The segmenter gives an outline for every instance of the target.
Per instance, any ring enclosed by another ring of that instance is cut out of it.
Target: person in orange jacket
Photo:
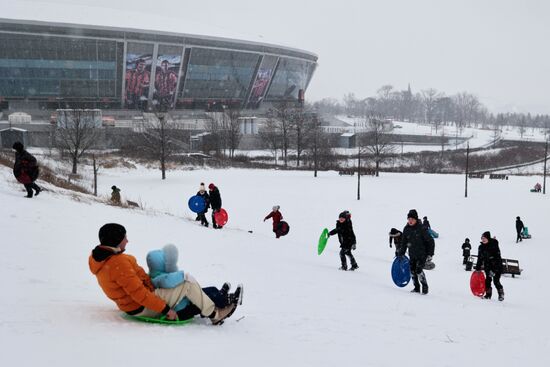
[[[94,248],[89,258],[89,268],[96,277],[100,286],[107,297],[114,301],[120,310],[135,316],[158,317],[164,314],[168,320],[178,320],[178,313],[173,309],[183,298],[187,297],[189,301],[199,308],[203,316],[209,317],[214,325],[221,324],[223,320],[232,314],[237,305],[233,304],[223,308],[216,308],[213,302],[202,290],[199,284],[191,277],[186,277],[185,281],[176,287],[167,289],[154,287],[148,274],[137,263],[135,257],[124,253],[128,242],[125,229],[121,224],[109,223],[100,228],[99,235],[100,244]]]

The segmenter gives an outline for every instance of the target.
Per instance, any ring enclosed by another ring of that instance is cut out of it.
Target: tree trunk
[[[73,154],[72,159],[72,174],[77,174],[77,162],[78,160],[75,154],[74,156]]]

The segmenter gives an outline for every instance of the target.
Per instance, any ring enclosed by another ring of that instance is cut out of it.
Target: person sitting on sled
[[[167,289],[155,288],[149,275],[137,263],[135,257],[124,253],[128,240],[124,226],[114,223],[107,223],[99,229],[99,238],[100,244],[95,247],[89,257],[89,269],[96,277],[99,284],[106,296],[115,302],[120,310],[134,316],[159,317],[163,315],[169,320],[178,320],[178,315],[174,307],[186,298],[199,309],[202,315],[210,318],[213,325],[218,325],[234,311],[237,305],[232,304],[222,308],[216,307],[214,303],[202,290],[199,284],[193,279],[186,279],[174,288]]]

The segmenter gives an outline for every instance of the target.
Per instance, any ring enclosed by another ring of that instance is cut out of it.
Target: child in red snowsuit
[[[273,222],[273,231],[276,235],[276,238],[280,238],[281,234],[279,229],[279,225],[283,218],[282,214],[279,210],[280,208],[279,204],[272,207],[272,212],[267,215],[264,219],[264,223],[267,219],[272,218]]]

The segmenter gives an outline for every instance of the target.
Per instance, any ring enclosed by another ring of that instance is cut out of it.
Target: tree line
[[[352,93],[344,95],[342,103],[334,98],[326,98],[313,103],[313,108],[321,113],[335,114],[346,114],[352,116],[379,116],[386,119],[392,119],[400,121],[419,122],[434,125],[436,131],[442,123],[451,123],[456,125],[459,129],[479,124],[487,128],[497,129],[503,126],[516,126],[520,128],[550,128],[550,115],[523,113],[490,113],[476,95],[467,92],[463,92],[452,95],[447,95],[443,92],[433,88],[426,89],[413,93],[410,86],[405,90],[399,90],[390,85],[384,85],[377,90],[375,97],[359,98]]]

